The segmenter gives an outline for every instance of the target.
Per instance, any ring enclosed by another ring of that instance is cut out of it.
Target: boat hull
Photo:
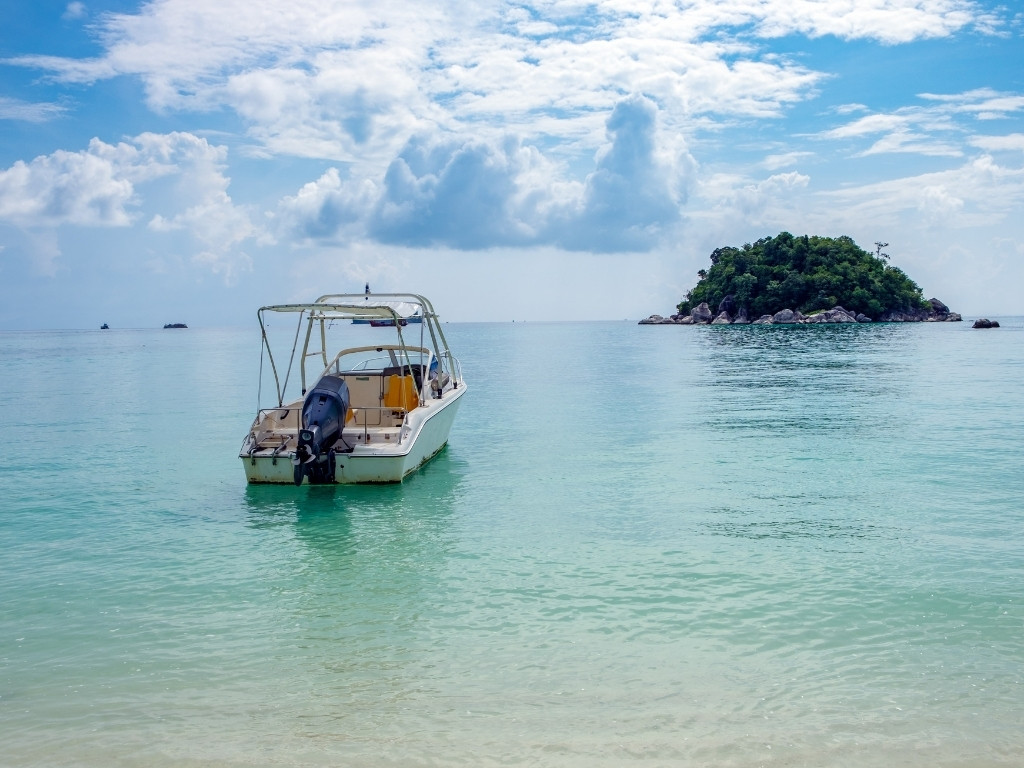
[[[425,405],[410,412],[408,426],[402,430],[364,430],[357,428],[347,428],[342,435],[345,442],[353,447],[351,452],[337,452],[334,483],[348,484],[397,483],[431,459],[445,446],[465,390],[464,386],[445,394],[444,399],[431,401]],[[292,452],[282,452],[275,456],[248,453],[244,444],[240,456],[249,483],[293,484]]]

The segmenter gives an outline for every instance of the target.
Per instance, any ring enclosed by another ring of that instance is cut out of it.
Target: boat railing
[[[355,408],[355,419],[347,422],[341,436],[341,440],[350,450],[353,446],[348,443],[348,439],[357,434],[359,441],[363,445],[392,443],[401,445],[409,419],[409,411],[403,409],[386,406],[376,407]],[[371,423],[371,419],[366,418],[366,412],[378,412],[378,420],[376,424]],[[385,413],[391,414],[391,423],[386,423]],[[399,422],[398,418],[399,412],[402,416]],[[396,439],[392,440],[392,434]]]
[[[409,410],[401,407],[382,405],[352,407],[342,433],[341,440],[349,448],[354,447],[346,442],[346,437],[358,436],[363,445],[392,442],[401,445],[409,419]],[[259,410],[250,430],[249,456],[272,447],[275,460],[290,445],[296,446],[302,409],[298,406],[279,406]],[[389,430],[394,430],[395,441],[391,439],[392,434]]]
[[[251,427],[251,433],[258,438],[257,428],[262,428],[263,435],[268,436],[283,429],[289,429],[287,421],[292,412],[296,412],[294,417],[295,429],[299,429],[299,421],[301,414],[301,406],[279,406],[259,409]]]
[[[259,451],[273,448],[271,455],[274,465],[291,443],[296,443],[299,429],[298,423],[301,412],[301,407],[279,406],[259,409],[250,430],[248,454],[255,464],[255,454]],[[288,426],[289,415],[294,411],[295,427]]]
[[[447,362],[447,367],[451,374],[455,387],[459,386],[463,380],[462,376],[461,363],[449,350],[441,354]]]

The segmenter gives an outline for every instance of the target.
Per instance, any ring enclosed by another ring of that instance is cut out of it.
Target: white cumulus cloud
[[[607,144],[597,153],[595,168],[582,183],[568,179],[537,149],[511,140],[497,146],[475,140],[413,140],[390,165],[384,178],[384,188],[370,221],[370,234],[381,241],[414,246],[443,245],[464,250],[510,245],[558,245],[569,250],[615,251],[648,249],[678,220],[695,165],[685,150],[669,141],[657,130],[657,108],[649,99],[634,95],[619,102],[606,120]]]
[[[306,184],[293,196],[287,196],[279,203],[276,215],[278,222],[278,231],[285,237],[307,240],[331,241],[341,239],[347,226],[360,222],[369,213],[377,194],[376,186],[368,179],[360,183],[346,184],[337,168],[331,167],[317,180]]]
[[[8,169],[0,171],[0,218],[18,225],[35,226],[67,223],[95,226],[127,226],[133,220],[128,209],[133,200],[134,188],[115,163],[105,156],[103,143],[94,139],[88,151],[74,152],[59,150],[50,155],[38,157],[29,162],[18,161]]]
[[[225,174],[226,148],[211,146],[206,140],[187,133],[158,134],[147,133],[113,145],[94,138],[86,150],[71,152],[60,150],[27,163],[19,160],[6,170],[0,170],[0,219],[26,230],[55,229],[64,226],[108,227],[131,227],[155,207],[165,206],[150,216],[150,229],[155,232],[186,231],[199,245],[200,261],[228,278],[247,265],[249,258],[237,251],[239,244],[260,234],[244,209],[234,205],[227,191],[229,180]],[[148,184],[171,178],[176,182],[155,204],[147,201],[144,191]]]

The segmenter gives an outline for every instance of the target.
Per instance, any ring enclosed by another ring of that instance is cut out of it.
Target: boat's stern
[[[293,483],[294,469],[291,455],[269,457],[265,456],[252,456],[240,454],[248,483],[262,483],[289,484]]]

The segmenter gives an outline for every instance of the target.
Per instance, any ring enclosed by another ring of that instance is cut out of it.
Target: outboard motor
[[[298,445],[293,459],[295,484],[300,486],[305,476],[313,484],[333,483],[335,476],[335,453],[332,447],[340,437],[349,409],[350,398],[346,381],[336,376],[325,374],[305,397],[302,410],[302,428],[299,432]]]

